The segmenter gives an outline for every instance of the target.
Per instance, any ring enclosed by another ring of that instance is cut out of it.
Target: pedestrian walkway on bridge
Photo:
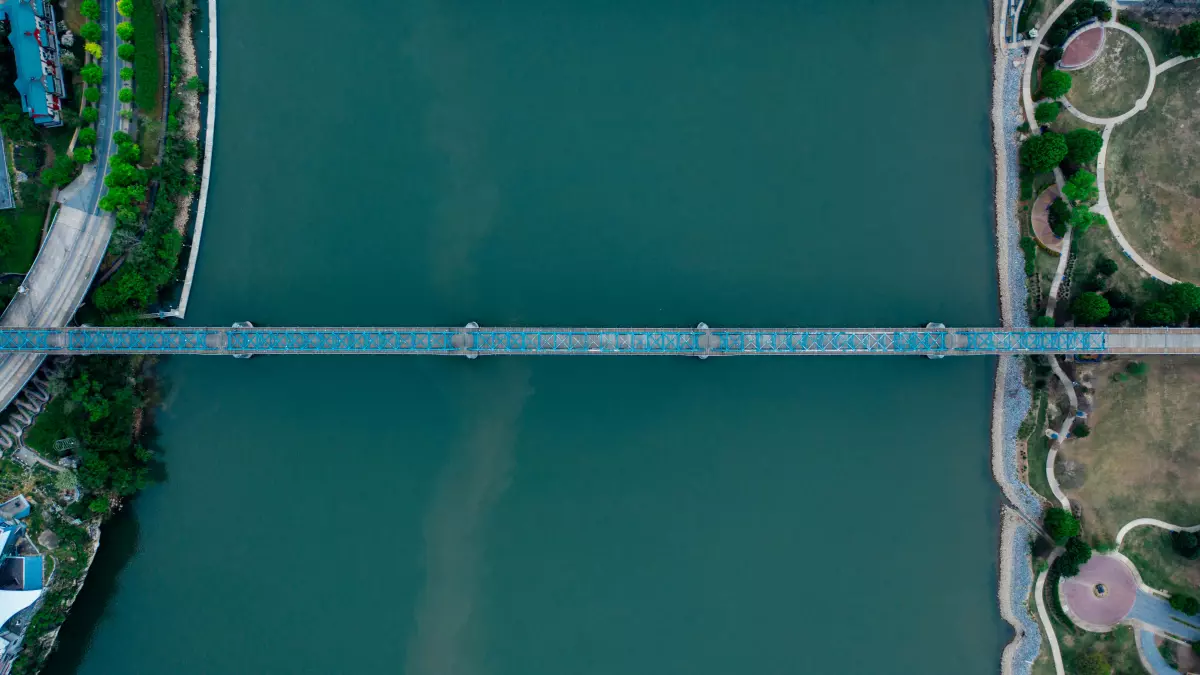
[[[405,328],[259,328],[245,323],[229,327],[189,328],[0,328],[0,353],[75,354],[127,354],[140,353],[244,356],[272,354],[422,354],[470,356],[512,354],[535,355],[676,355],[700,357],[742,355],[837,355],[860,354],[943,356],[993,354],[1200,354],[1200,328],[1106,328],[1006,330],[990,328],[898,328],[892,329],[710,328],[703,324],[696,328],[481,328],[472,323],[463,328],[433,327]]]

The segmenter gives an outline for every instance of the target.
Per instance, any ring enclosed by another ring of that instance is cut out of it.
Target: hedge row
[[[155,45],[158,23],[152,0],[134,0],[131,19],[134,29],[134,44],[136,48],[134,59],[134,79],[136,86],[135,104],[141,111],[146,112],[156,109],[161,89],[161,64]]]

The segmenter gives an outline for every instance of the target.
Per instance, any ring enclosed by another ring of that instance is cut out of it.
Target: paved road
[[[0,327],[42,327],[67,325],[82,302],[102,259],[115,224],[113,215],[99,211],[98,203],[107,190],[102,181],[108,172],[108,162],[116,149],[110,137],[115,129],[129,130],[129,123],[117,115],[123,105],[116,98],[121,85],[118,76],[119,64],[114,26],[118,20],[114,0],[102,5],[101,25],[105,26],[102,95],[99,105],[100,115],[95,163],[86,168],[79,178],[60,194],[61,208],[25,281],[26,293],[17,296],[0,317]],[[5,354],[0,357],[0,407],[8,406],[42,363],[44,356],[35,354]]]

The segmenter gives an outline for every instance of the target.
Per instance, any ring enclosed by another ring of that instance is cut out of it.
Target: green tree
[[[1042,62],[1049,66],[1053,67],[1062,59],[1064,52],[1061,48],[1055,47],[1042,52]]]
[[[1176,553],[1190,560],[1197,560],[1200,556],[1200,540],[1195,533],[1191,532],[1180,531],[1171,533],[1172,547]]]
[[[1090,435],[1090,427],[1084,422],[1075,423],[1071,433],[1078,438],[1084,438]]]
[[[80,14],[85,17],[94,21],[98,21],[101,14],[101,9],[98,0],[83,0],[79,8]]]
[[[139,145],[134,143],[123,143],[118,145],[118,156],[122,159],[132,164],[140,160],[141,156],[141,150]]]
[[[1061,575],[1065,577],[1071,577],[1077,575],[1081,567],[1090,559],[1092,552],[1091,547],[1079,537],[1071,537],[1065,544],[1064,550],[1055,563]]]
[[[1106,220],[1102,214],[1089,211],[1086,207],[1077,207],[1072,213],[1071,220],[1071,225],[1077,232],[1084,233],[1093,226],[1106,224]]]
[[[1077,321],[1086,324],[1093,324],[1107,317],[1111,312],[1110,304],[1103,296],[1093,292],[1087,292],[1079,295],[1071,304],[1071,311]]]
[[[132,102],[133,98],[133,90],[127,87],[121,89],[118,93],[118,97],[119,101],[123,103],[127,103]]]
[[[1055,507],[1047,510],[1044,516],[1043,523],[1046,531],[1054,541],[1056,545],[1062,546],[1072,537],[1078,536],[1080,532],[1080,524],[1077,518],[1068,510]]]
[[[1064,185],[1063,194],[1075,203],[1086,202],[1092,202],[1098,198],[1098,189],[1096,185],[1096,176],[1092,173],[1085,170],[1079,170],[1073,174]]]
[[[1065,136],[1066,145],[1068,150],[1067,157],[1076,164],[1085,164],[1096,158],[1103,144],[1102,135],[1094,130],[1080,128],[1068,132]]]
[[[101,93],[100,88],[92,86],[86,89],[84,93],[84,97],[88,102],[95,103],[100,99]]]
[[[95,59],[101,59],[103,55],[103,49],[97,42],[87,41],[84,47],[85,51]]]
[[[1200,287],[1194,284],[1186,282],[1178,282],[1169,287],[1166,293],[1166,300],[1175,311],[1177,317],[1185,317],[1200,309]]]
[[[1110,6],[1105,2],[1096,1],[1092,3],[1092,12],[1094,17],[1102,21],[1109,21],[1112,17],[1112,12]]]
[[[1077,675],[1111,675],[1112,671],[1111,666],[1102,652],[1092,651],[1075,658],[1073,672]]]
[[[119,46],[117,52],[119,58],[124,61],[130,62],[134,60],[136,52],[136,48],[131,44],[126,43]]]
[[[1066,157],[1069,151],[1064,135],[1050,132],[1044,134],[1032,136],[1023,143],[1020,150],[1020,163],[1034,173],[1041,173],[1050,171]]]
[[[1050,316],[1041,315],[1034,318],[1033,323],[1033,327],[1048,328],[1055,327],[1056,324],[1054,318]]]
[[[109,505],[109,500],[101,496],[98,496],[89,501],[88,506],[89,511],[95,514],[102,514],[107,513]]]
[[[1172,608],[1185,614],[1192,615],[1200,613],[1200,601],[1192,596],[1181,594],[1174,594],[1169,599],[1169,603]]]
[[[1181,54],[1188,57],[1200,56],[1200,22],[1193,22],[1181,26],[1178,30],[1177,41]]]
[[[99,119],[99,110],[93,106],[89,106],[84,108],[80,115],[81,119],[85,122],[91,124],[96,124]]]
[[[1055,101],[1047,101],[1038,104],[1035,110],[1035,119],[1038,124],[1048,124],[1054,121],[1061,111],[1061,105]]]
[[[129,43],[133,41],[134,33],[134,28],[132,24],[128,22],[121,22],[116,27],[116,31],[119,38],[124,42]]]
[[[1117,272],[1119,268],[1117,262],[1105,256],[1100,256],[1096,263],[1096,268],[1097,273],[1107,276],[1111,276]]]
[[[79,31],[80,36],[87,42],[98,43],[102,37],[102,27],[97,23],[93,22],[89,22],[82,25]]]
[[[130,67],[122,67],[119,72],[119,76],[121,80],[125,81],[129,81],[133,79],[133,69]]]
[[[76,148],[72,156],[75,161],[81,164],[86,164],[91,162],[93,158],[93,152],[92,148],[86,147],[76,147]]]
[[[77,141],[77,145],[86,146],[90,146],[94,145],[97,139],[97,134],[94,128],[84,128],[79,130]]]
[[[79,73],[84,82],[90,85],[99,85],[103,77],[103,69],[97,64],[88,64],[81,69]]]
[[[131,16],[134,10],[134,5],[133,0],[119,0],[117,4],[117,10],[120,15],[127,18]]]
[[[1147,364],[1144,362],[1135,361],[1128,364],[1127,371],[1134,376],[1141,377],[1146,375],[1149,369]]]
[[[1071,219],[1071,211],[1066,201],[1061,199],[1056,198],[1051,204],[1048,210],[1048,220],[1052,230],[1056,235],[1060,237],[1064,236]]]
[[[1136,313],[1136,322],[1142,326],[1170,326],[1176,322],[1176,317],[1175,312],[1171,305],[1160,301],[1153,301],[1142,306]]]
[[[1072,85],[1072,78],[1068,73],[1058,70],[1049,70],[1044,73],[1042,77],[1040,93],[1043,98],[1055,99],[1063,96],[1068,93]]]

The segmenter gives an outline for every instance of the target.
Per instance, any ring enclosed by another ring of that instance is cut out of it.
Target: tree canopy
[[[1076,164],[1083,164],[1091,161],[1096,158],[1103,144],[1102,134],[1090,129],[1080,128],[1068,132],[1065,136],[1066,145],[1068,150],[1067,157]]]
[[[1049,101],[1040,103],[1036,106],[1034,115],[1035,119],[1038,124],[1048,124],[1054,121],[1061,111],[1061,105],[1055,101]]]
[[[1085,170],[1079,170],[1071,176],[1069,180],[1065,183],[1063,191],[1064,195],[1076,203],[1085,202],[1089,203],[1097,199],[1099,193],[1096,184],[1096,176],[1092,173]]]
[[[1034,318],[1032,324],[1034,327],[1049,328],[1056,326],[1054,318],[1050,316],[1041,315]]]
[[[126,43],[119,46],[118,45],[117,52],[119,58],[124,61],[133,61],[136,54],[136,48],[131,44]]]
[[[1200,309],[1200,287],[1188,282],[1179,282],[1169,287],[1166,293],[1166,300],[1175,311],[1177,317],[1182,318],[1187,316]]]
[[[79,33],[81,37],[83,37],[85,41],[95,43],[100,41],[102,36],[102,27],[97,23],[93,22],[89,22],[80,27]]]
[[[1061,162],[1068,154],[1069,150],[1065,137],[1060,134],[1051,132],[1043,134],[1032,136],[1023,143],[1020,150],[1020,163],[1028,169],[1036,173],[1043,173],[1051,170]]]
[[[1042,77],[1040,93],[1043,97],[1054,99],[1061,97],[1068,93],[1072,85],[1072,77],[1067,73],[1056,69],[1045,72]]]
[[[1164,302],[1158,301],[1153,301],[1142,306],[1136,313],[1136,322],[1142,326],[1170,326],[1176,322],[1176,315],[1172,306]]]
[[[1097,273],[1107,276],[1111,276],[1119,270],[1118,263],[1114,260],[1105,256],[1100,256],[1097,261],[1095,269]]]
[[[1058,570],[1065,578],[1077,575],[1081,566],[1089,560],[1093,552],[1089,545],[1077,536],[1067,540],[1064,551],[1055,562]]]
[[[1181,594],[1175,594],[1170,597],[1169,602],[1171,607],[1185,614],[1194,615],[1200,612],[1200,601],[1192,596]]]
[[[1087,324],[1093,324],[1106,318],[1111,312],[1111,307],[1107,299],[1095,292],[1086,292],[1079,295],[1071,304],[1071,311],[1077,321]]]
[[[1200,22],[1193,22],[1181,26],[1178,31],[1178,43],[1181,54],[1188,57],[1200,56]]]
[[[84,0],[80,4],[79,10],[80,14],[89,19],[96,21],[100,19],[101,9],[98,0]]]
[[[1057,545],[1064,545],[1068,539],[1080,535],[1080,524],[1077,518],[1068,510],[1055,507],[1046,510],[1043,523],[1047,532]]]
[[[1200,559],[1200,540],[1195,533],[1191,532],[1180,531],[1171,533],[1172,546],[1176,553],[1190,560],[1195,560]]]
[[[93,106],[89,106],[84,108],[79,117],[85,122],[93,124],[97,123],[99,118],[99,110]]]
[[[87,85],[99,85],[103,77],[103,70],[99,65],[94,63],[84,66],[79,72],[80,76]]]

